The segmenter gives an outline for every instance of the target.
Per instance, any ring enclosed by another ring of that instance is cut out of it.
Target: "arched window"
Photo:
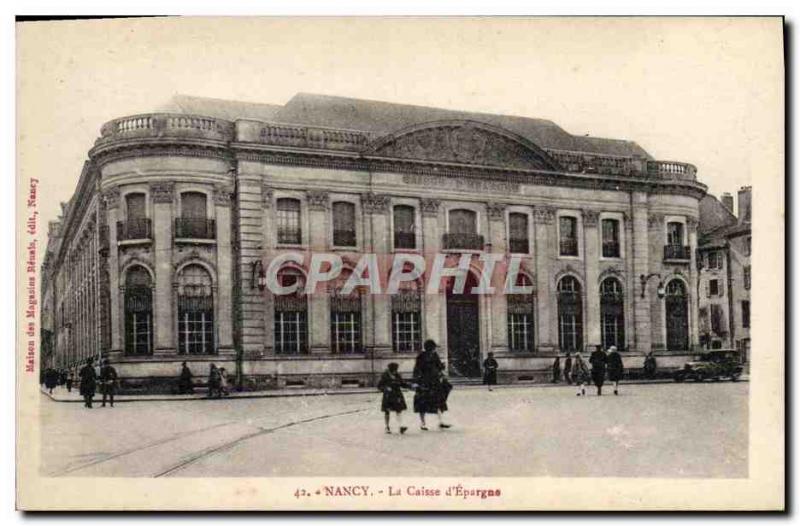
[[[332,206],[333,220],[333,246],[347,247],[356,246],[355,204],[348,202],[334,202]]]
[[[506,294],[507,302],[507,323],[509,348],[511,351],[530,352],[534,351],[534,296],[530,294]],[[531,281],[525,274],[518,274],[516,286],[533,286]]]
[[[610,277],[603,280],[600,287],[601,327],[601,338],[604,349],[614,346],[621,350],[625,348],[624,319],[624,298],[621,283],[615,278]]]
[[[307,326],[307,297],[303,293],[305,278],[299,270],[291,268],[283,268],[278,272],[277,279],[280,286],[287,287],[298,284],[298,293],[274,296],[274,346],[276,354],[303,354],[307,352],[308,333]]]
[[[127,271],[125,281],[124,303],[125,319],[125,345],[126,353],[133,355],[146,355],[152,352],[153,331],[152,326],[152,282],[149,272],[141,266],[134,266]]]
[[[401,287],[396,295],[392,296],[392,331],[393,351],[398,352],[418,352],[421,348],[421,298],[417,282],[412,281],[401,282]]]
[[[342,290],[351,272],[344,270],[331,291],[330,301],[331,352],[335,354],[352,354],[362,352],[362,337],[361,294],[356,288],[348,295],[342,294]]]
[[[577,279],[572,276],[564,276],[559,282],[557,287],[558,297],[559,343],[561,350],[574,352],[583,348],[582,306],[581,286]]]
[[[211,276],[201,265],[193,264],[183,268],[178,277],[178,354],[214,354],[214,309]]]
[[[667,283],[665,303],[666,309],[667,347],[670,350],[687,350],[689,341],[688,332],[688,304],[687,291],[683,282],[679,279],[673,279]]]
[[[396,205],[393,209],[394,248],[399,249],[412,249],[416,248],[415,224],[415,211],[414,207],[406,205]]]
[[[299,200],[290,198],[281,198],[276,201],[277,237],[278,244],[301,244],[301,230],[300,213],[301,209]]]

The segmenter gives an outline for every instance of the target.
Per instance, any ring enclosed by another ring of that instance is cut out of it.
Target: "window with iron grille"
[[[582,340],[583,329],[582,324],[582,308],[581,287],[577,279],[571,276],[565,276],[559,281],[558,288],[559,341],[561,351],[572,351],[581,350],[583,345]]]
[[[361,299],[357,290],[346,296],[341,293],[341,287],[346,281],[347,277],[342,275],[341,280],[330,296],[331,351],[335,354],[351,354],[363,352],[361,334]]]
[[[509,213],[509,253],[521,253],[528,254],[530,248],[529,244],[528,215],[521,213]]]
[[[151,353],[153,336],[152,323],[152,283],[149,272],[141,266],[137,266],[128,270],[126,274],[124,298],[125,304],[125,339],[126,353],[134,355],[145,355]]]
[[[333,222],[333,245],[336,246],[348,247],[356,245],[355,208],[354,203],[344,202],[336,202],[332,204]]]
[[[211,277],[205,269],[198,265],[189,265],[182,270],[178,279],[178,354],[214,354],[214,313]]]
[[[419,293],[415,290],[405,290],[392,297],[392,336],[394,352],[417,352],[421,350],[421,301]]]
[[[416,248],[415,224],[415,210],[412,206],[404,205],[398,205],[393,208],[394,247],[397,249],[412,249]]]
[[[620,252],[619,221],[615,219],[603,219],[601,223],[602,233],[602,255],[606,258],[620,258]]]
[[[671,246],[684,246],[683,237],[683,224],[679,222],[669,222],[667,225],[667,244]]]
[[[296,199],[286,198],[279,198],[276,203],[277,235],[277,240],[279,244],[301,244],[300,201]]]
[[[175,222],[176,226],[175,237],[179,239],[214,239],[216,236],[216,228],[215,221],[207,217],[207,195],[201,192],[183,192],[180,197],[181,205],[181,217],[177,218]]]
[[[307,319],[307,297],[299,291],[295,294],[274,296],[274,346],[276,354],[292,355],[307,353],[308,332]],[[292,269],[284,269],[278,275],[278,281],[281,286],[286,287],[299,283],[300,287],[298,290],[303,291],[302,275],[299,271]]]
[[[578,247],[577,218],[570,216],[561,216],[559,219],[559,254],[562,256],[578,256]]]
[[[612,346],[616,346],[619,350],[624,349],[625,345],[624,302],[624,298],[621,284],[619,280],[610,277],[603,280],[600,287],[601,325],[601,339],[603,346],[607,349]]]

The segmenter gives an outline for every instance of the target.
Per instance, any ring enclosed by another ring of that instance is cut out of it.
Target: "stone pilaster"
[[[307,194],[307,200],[309,235],[309,245],[312,252],[326,252],[331,243],[330,236],[330,226],[329,195],[326,191],[310,190]],[[330,320],[329,293],[320,291],[309,295],[309,318],[310,352],[314,354],[330,354]]]
[[[501,284],[489,298],[490,312],[485,314],[490,322],[490,346],[493,351],[499,352],[508,351],[508,336],[506,323],[507,315],[507,307],[506,296],[503,292]],[[492,253],[506,254],[508,248],[506,230],[506,204],[491,202],[487,204],[488,229],[489,241]]]
[[[441,248],[441,235],[444,231],[444,223],[439,199],[422,198],[420,202],[422,215],[423,245],[426,257],[432,258]],[[445,321],[444,306],[444,291],[437,294],[423,294],[423,305],[425,332],[422,339],[432,339],[440,345],[444,352]]]
[[[535,336],[537,340],[537,350],[545,352],[551,351],[558,348],[557,318],[555,289],[552,272],[556,251],[556,244],[554,224],[555,212],[551,207],[537,207],[534,212],[534,233],[536,269],[536,288],[537,294],[535,328]]]
[[[263,259],[263,230],[262,179],[261,175],[248,173],[240,162],[237,175],[236,206],[237,216],[231,219],[237,222],[237,240],[239,257],[237,273],[239,277],[236,284],[238,288],[238,318],[236,322],[239,332],[239,344],[243,357],[261,356],[265,344],[264,295],[253,281],[253,266]]]
[[[584,251],[585,278],[586,318],[586,344],[588,350],[592,350],[601,343],[599,283],[599,248],[600,238],[598,230],[598,224],[599,212],[592,210],[583,210]]]
[[[391,253],[392,247],[388,213],[390,209],[390,199],[388,195],[381,195],[369,193],[362,196],[362,208],[369,231],[365,238],[364,249],[365,253],[377,254],[379,262],[388,261],[385,256]],[[391,298],[384,294],[368,295],[366,302],[372,322],[373,331],[371,344],[377,353],[387,353],[391,351]]]
[[[173,311],[173,274],[172,261],[173,239],[173,221],[174,183],[165,183],[152,184],[149,191],[153,201],[153,236],[155,271],[156,278],[155,293],[153,297],[154,317],[153,322],[155,330],[154,345],[154,354],[170,354],[175,352],[176,348],[174,333],[174,327],[175,319]]]
[[[233,339],[233,282],[227,278],[233,275],[233,258],[231,238],[231,197],[233,193],[233,188],[219,186],[215,188],[214,195],[216,226],[216,250],[218,283],[222,285],[217,287],[217,319],[218,351],[220,355],[230,355],[235,354]]]
[[[637,286],[634,295],[634,323],[633,346],[637,352],[646,353],[651,350],[651,313],[650,304],[652,296],[655,292],[652,282],[649,282],[643,299],[640,290],[639,276],[649,274],[649,238],[648,225],[652,218],[648,218],[647,199],[647,194],[642,192],[633,192],[632,197],[632,228],[633,268],[634,282]]]
[[[109,246],[108,261],[109,300],[110,334],[109,349],[113,359],[122,354],[124,347],[123,336],[124,332],[122,315],[121,294],[120,286],[124,284],[120,282],[119,255],[116,224],[119,219],[119,191],[116,187],[105,191],[103,195],[106,211],[106,224],[108,228],[108,242]]]
[[[695,217],[687,217],[687,224],[688,236],[690,251],[689,288],[687,292],[689,299],[689,335],[690,345],[692,349],[696,348],[699,344],[699,299],[697,296],[697,288],[699,277],[697,259],[697,251],[698,237],[697,233],[698,221]],[[729,317],[733,314],[729,312]],[[733,346],[733,341],[730,345]]]

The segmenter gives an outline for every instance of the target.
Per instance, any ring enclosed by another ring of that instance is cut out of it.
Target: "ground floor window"
[[[581,350],[583,345],[582,337],[583,333],[582,320],[582,306],[581,287],[577,279],[571,276],[566,276],[558,282],[558,298],[559,346],[562,351],[573,351]]]
[[[185,267],[178,276],[178,354],[212,354],[214,350],[214,305],[212,291],[212,280],[210,275],[201,265],[193,264]]]
[[[141,311],[139,312],[130,312],[126,313],[126,349],[129,354],[150,354],[152,350],[152,313],[149,311]]]
[[[331,312],[331,338],[332,352],[336,354],[351,354],[361,352],[361,316],[360,312]]]
[[[529,294],[515,294],[507,296],[507,325],[509,349],[512,351],[525,352],[532,352],[534,349],[534,306],[533,296]],[[529,283],[518,283],[518,285],[529,285]]]
[[[149,272],[141,266],[135,266],[126,272],[124,299],[125,319],[125,343],[126,353],[137,355],[150,354],[152,350],[153,333],[152,322],[152,282]]]
[[[415,292],[402,292],[392,297],[392,340],[394,352],[417,352],[421,350],[421,301],[419,295]]]

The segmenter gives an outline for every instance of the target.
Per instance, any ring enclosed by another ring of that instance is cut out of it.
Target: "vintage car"
[[[717,351],[709,351],[698,356],[692,361],[686,363],[683,368],[674,373],[674,380],[679,383],[689,379],[697,381],[702,381],[706,379],[712,379],[716,381],[727,378],[732,381],[736,381],[742,373],[742,367],[738,351],[730,351],[721,350]]]

